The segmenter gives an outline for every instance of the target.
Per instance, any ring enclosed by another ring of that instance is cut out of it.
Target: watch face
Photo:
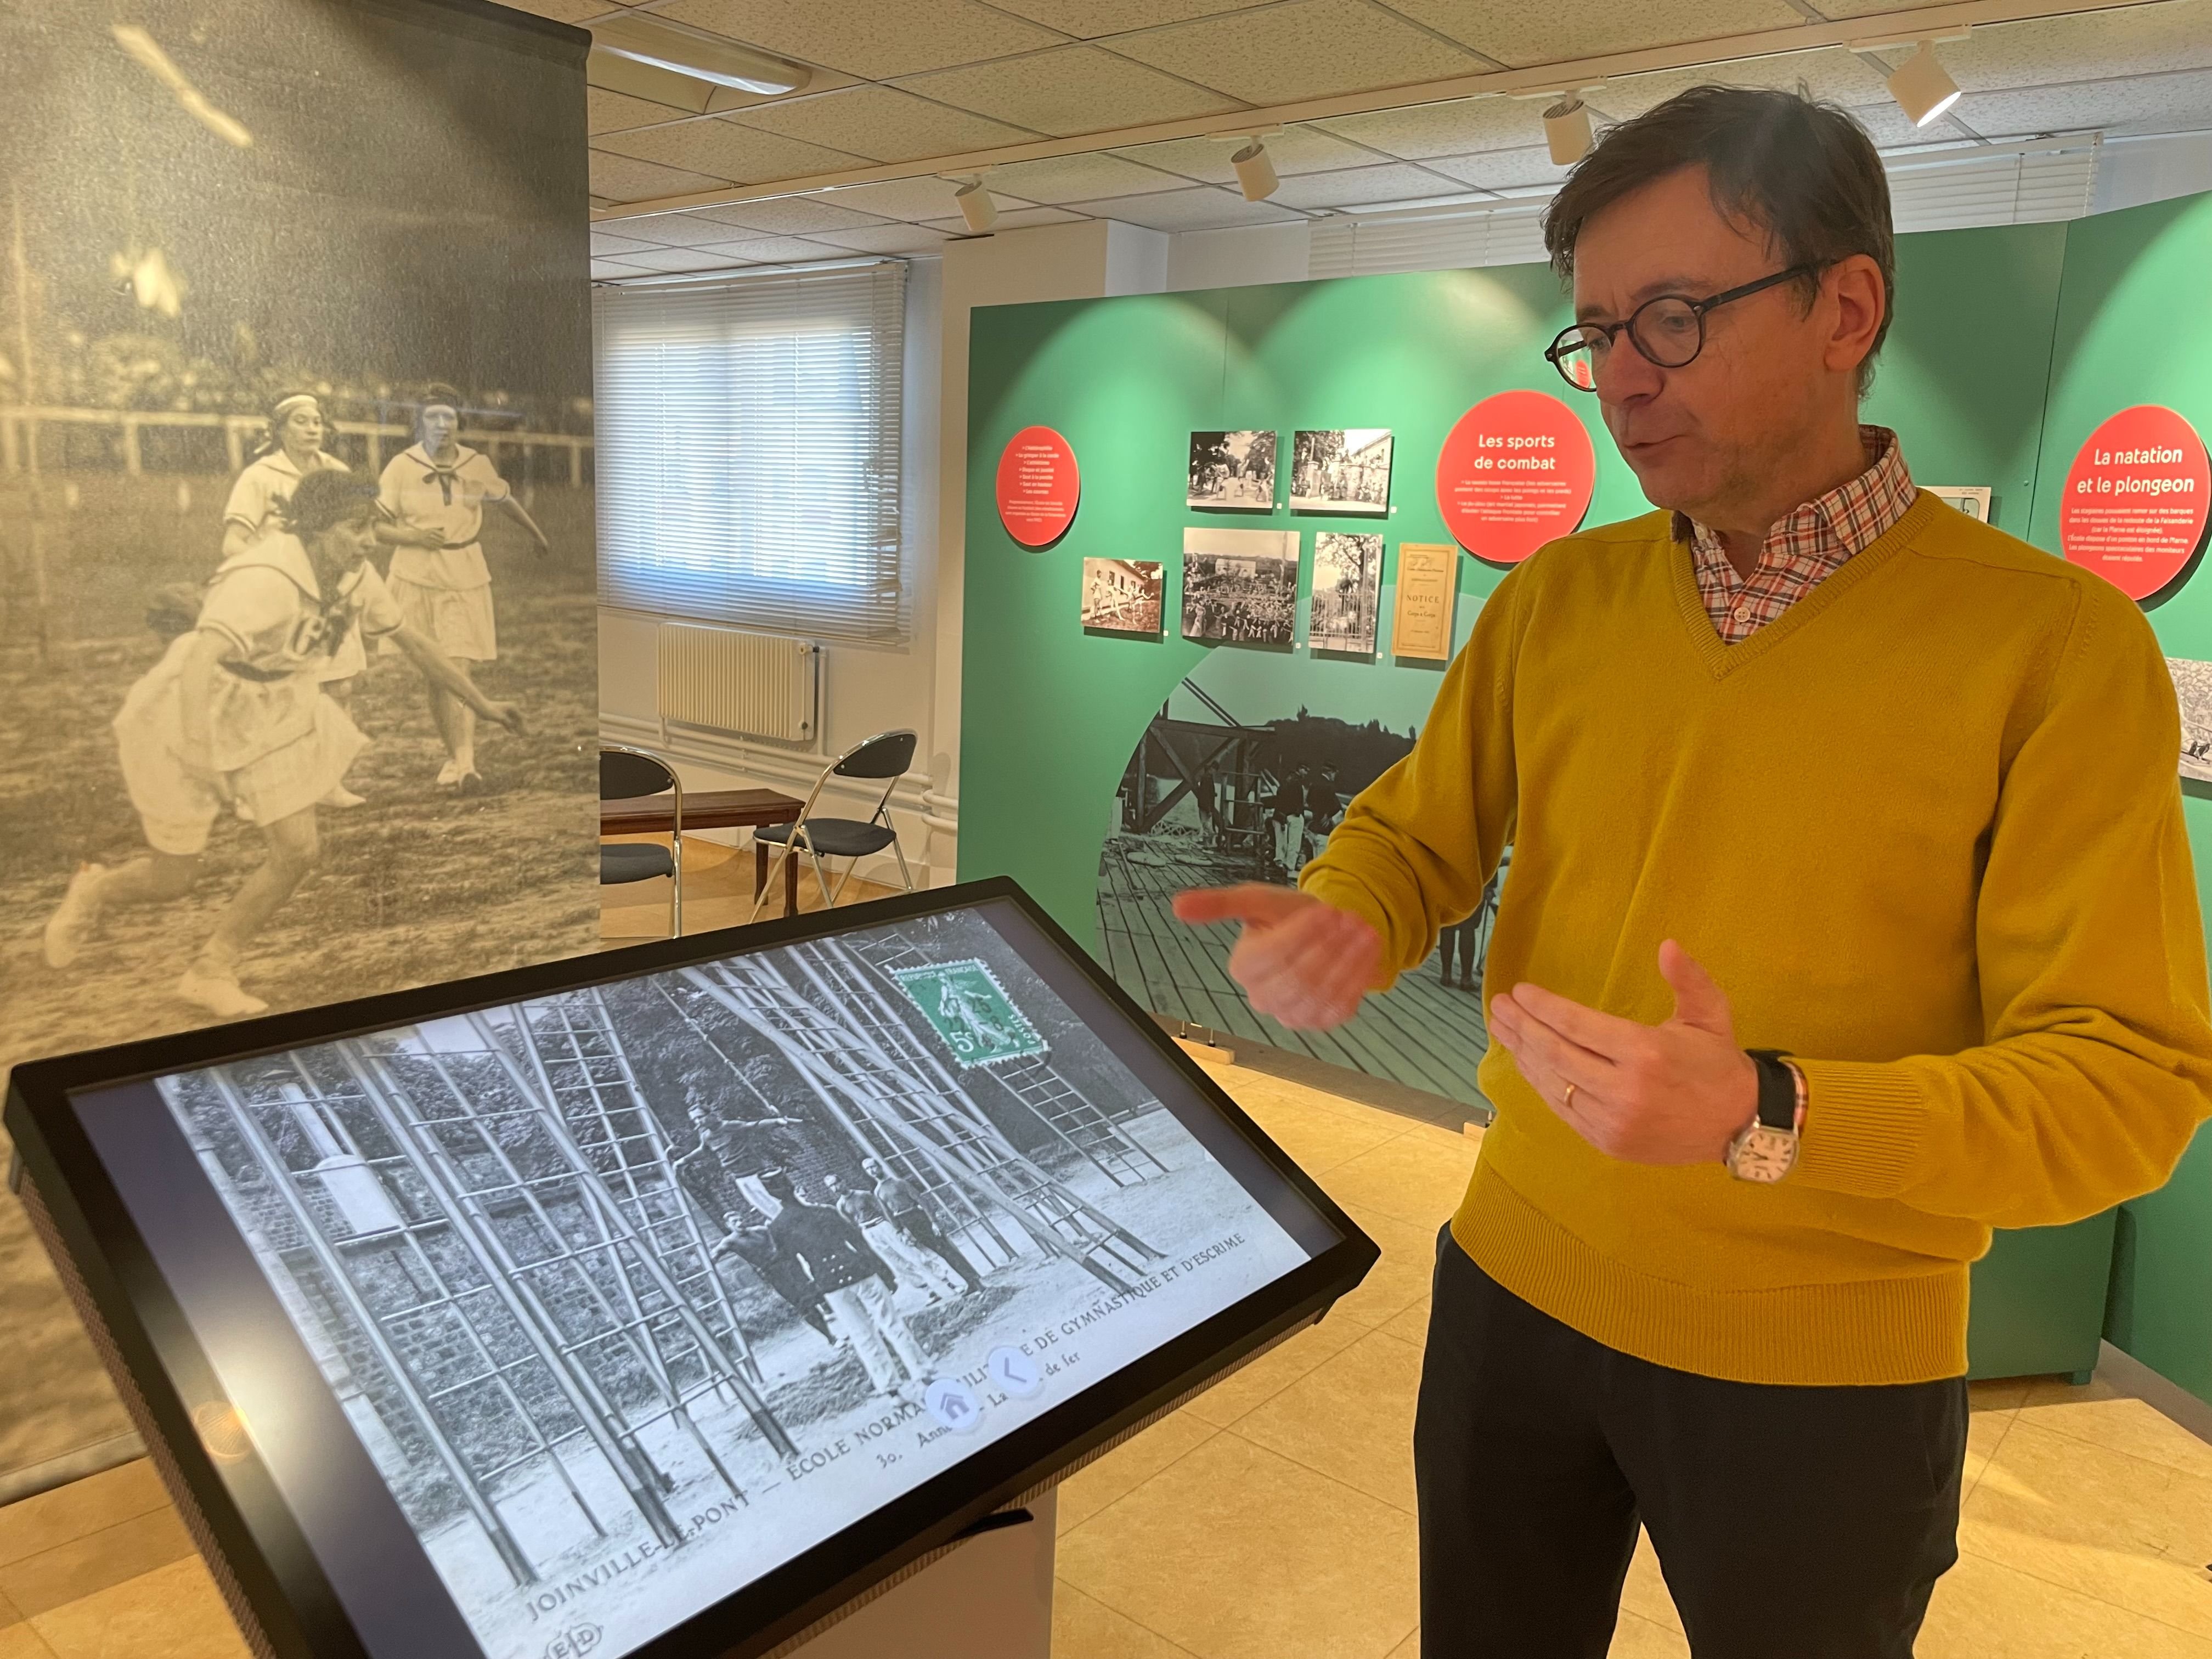
[[[1782,1180],[1794,1165],[1797,1151],[1796,1133],[1755,1125],[1747,1131],[1736,1146],[1731,1163],[1734,1174],[1744,1180],[1771,1183]]]

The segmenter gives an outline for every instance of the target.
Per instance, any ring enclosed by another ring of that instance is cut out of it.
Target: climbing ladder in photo
[[[696,1310],[756,1387],[763,1380],[696,1218],[677,1181],[661,1125],[648,1108],[599,987],[522,1004],[511,1031],[544,1098],[550,1102],[635,1232],[660,1260],[682,1300]]]
[[[1048,1055],[991,1067],[988,1073],[1073,1151],[1089,1160],[1118,1186],[1132,1186],[1167,1171],[1160,1161],[1061,1073]],[[927,964],[923,953],[896,935],[879,934],[825,948],[846,951],[880,975],[884,986],[896,987],[896,969]]]
[[[1015,1253],[996,1218],[1009,1218],[1039,1249],[1073,1260],[1114,1290],[1123,1291],[1159,1254],[1023,1157],[966,1094],[920,1047],[863,974],[820,959],[801,945],[785,953],[807,983],[804,991],[763,954],[685,967],[678,974],[777,1047],[868,1155],[919,1180],[942,1202],[956,1188],[975,1221],[961,1232],[972,1243],[979,1224],[1006,1261]]]

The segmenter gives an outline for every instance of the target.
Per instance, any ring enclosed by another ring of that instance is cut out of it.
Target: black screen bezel
[[[1379,1256],[1377,1247],[1082,948],[1010,878],[994,878],[796,917],[700,933],[17,1066],[10,1079],[3,1119],[40,1198],[201,1520],[261,1631],[282,1659],[338,1655],[370,1659],[303,1531],[257,1455],[217,1468],[191,1428],[186,1399],[216,1397],[215,1373],[77,1118],[74,1096],[179,1073],[945,911],[1010,900],[1186,1085],[1246,1142],[1253,1153],[1338,1234],[1338,1242],[1288,1274],[920,1484],[744,1587],[629,1650],[635,1659],[750,1659],[776,1646],[1023,1495],[1327,1308],[1358,1283]]]

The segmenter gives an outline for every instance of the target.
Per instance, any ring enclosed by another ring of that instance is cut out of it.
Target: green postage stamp
[[[1048,1046],[981,959],[969,958],[891,970],[907,996],[914,1002],[963,1068],[1043,1054]]]

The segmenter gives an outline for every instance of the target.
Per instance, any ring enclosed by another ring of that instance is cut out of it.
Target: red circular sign
[[[1050,545],[1066,533],[1075,514],[1080,494],[1080,478],[1075,455],[1065,438],[1050,428],[1032,425],[1013,436],[1002,453],[996,477],[998,512],[1009,535],[1020,545],[1035,550]]]
[[[2066,559],[2106,578],[2137,601],[2158,592],[2180,574],[2203,541],[2212,501],[2212,468],[2204,442],[2179,413],[2159,405],[2136,405],[2113,415],[2098,427],[2075,456],[2065,482],[2060,514],[2060,539]]]
[[[1458,544],[1480,558],[1499,564],[1517,564],[1546,542],[1576,530],[1586,513],[1594,490],[1595,459],[1588,432],[1572,410],[1551,394],[1526,390],[1498,393],[1480,402],[1458,421],[1444,442],[1437,470],[1437,499],[1443,521]]]

